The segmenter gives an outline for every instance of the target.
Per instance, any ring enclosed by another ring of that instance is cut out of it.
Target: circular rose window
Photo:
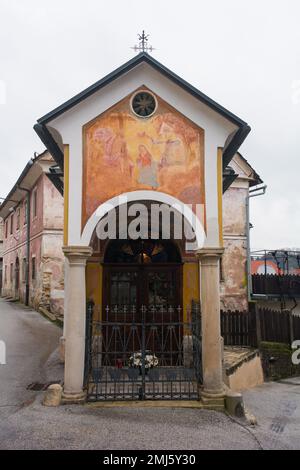
[[[149,117],[155,112],[157,105],[157,103],[155,97],[150,93],[146,91],[140,91],[133,96],[131,104],[132,108],[132,109],[137,116],[142,117]]]

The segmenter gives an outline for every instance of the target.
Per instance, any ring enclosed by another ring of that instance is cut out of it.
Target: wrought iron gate
[[[93,305],[89,304],[87,308],[85,381],[88,401],[117,400],[180,400],[199,399],[199,386],[202,382],[201,343],[199,313],[195,312],[186,321],[182,321],[182,308],[170,306],[143,306],[138,313],[135,306],[120,306],[106,307],[105,318],[99,321],[93,320]]]

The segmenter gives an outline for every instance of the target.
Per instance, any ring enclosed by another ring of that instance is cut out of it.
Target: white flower
[[[145,354],[145,367],[146,369],[150,368],[155,367],[157,366],[159,362],[157,357],[153,354],[149,352]],[[141,352],[135,352],[129,359],[129,366],[134,367],[142,367],[143,360]]]

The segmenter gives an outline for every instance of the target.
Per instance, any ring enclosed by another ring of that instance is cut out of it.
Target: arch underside
[[[205,240],[205,231],[198,215],[196,215],[192,208],[172,196],[156,191],[144,190],[126,193],[111,199],[100,205],[94,212],[84,228],[81,238],[81,245],[87,246],[91,244],[97,228],[109,213],[115,212],[117,225],[116,230],[111,238],[128,238],[127,228],[135,214],[130,216],[130,206],[135,203],[139,203],[145,207],[145,212],[147,219],[141,221],[148,223],[149,229],[143,238],[150,238],[155,239],[162,238],[166,238],[165,224],[170,222],[170,238],[178,239],[180,241],[192,242],[188,246],[193,251],[202,248]],[[158,203],[171,209],[170,219],[164,221],[163,215],[158,219],[152,218],[152,206]],[[180,217],[182,226],[177,233],[180,237],[176,237],[174,226],[178,221]],[[120,216],[120,207],[126,207],[126,212]],[[127,218],[127,224],[119,218],[125,214]],[[124,229],[120,230],[119,224],[120,220]],[[125,229],[125,233],[121,233]]]

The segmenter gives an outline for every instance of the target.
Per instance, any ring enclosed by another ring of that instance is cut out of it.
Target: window
[[[23,258],[22,265],[22,281],[25,282],[26,280],[26,258]]]
[[[10,220],[10,234],[13,234],[13,225],[14,217],[12,213]]]
[[[7,265],[5,265],[4,270],[4,283],[7,284]]]
[[[36,278],[36,259],[34,256],[32,259],[32,280],[35,280]]]
[[[5,225],[5,238],[9,237],[8,236],[8,220],[6,220]]]
[[[157,105],[156,99],[155,99],[154,95],[153,95],[147,91],[141,91],[136,93],[133,97],[131,101],[132,110],[137,116],[145,118],[148,117],[152,116],[156,109]]]
[[[27,199],[24,203],[24,225],[28,224],[27,223]]]
[[[36,188],[33,192],[32,199],[32,207],[33,217],[34,219],[37,215],[37,190]]]
[[[19,230],[20,228],[20,208],[17,209],[16,218],[16,230]]]
[[[10,266],[10,282],[12,285],[13,279],[13,263],[11,263]]]

